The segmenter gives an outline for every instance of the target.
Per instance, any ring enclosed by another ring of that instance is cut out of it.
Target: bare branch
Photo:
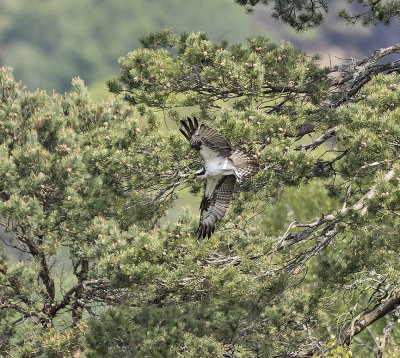
[[[367,213],[368,207],[368,205],[365,205],[365,202],[374,198],[377,192],[376,185],[374,185],[367,194],[366,194],[354,205],[353,205],[352,209],[356,211],[361,210],[361,215],[363,216]],[[393,177],[395,173],[394,169],[393,169],[388,172],[385,175],[383,179],[384,181],[388,181]]]
[[[374,54],[367,58],[357,61],[353,61],[340,67],[334,68],[342,73],[342,77],[340,79],[332,81],[332,88],[337,87],[342,94],[342,98],[331,104],[334,108],[351,100],[374,76],[380,73],[390,73],[395,71],[400,72],[400,59],[384,64],[379,64],[376,62],[384,57],[400,51],[400,43],[395,45],[375,51]]]
[[[25,316],[28,317],[32,315],[36,315],[35,313],[31,312],[29,312],[24,309],[20,306],[16,304],[14,304],[8,303],[10,304],[3,303],[5,304],[0,304],[0,310],[7,309],[11,309],[17,311],[21,313]]]
[[[361,332],[370,325],[379,319],[383,317],[397,308],[400,303],[400,290],[396,290],[385,302],[377,307],[371,311],[359,316],[354,320],[340,333],[338,343],[341,345],[349,345],[353,337]]]
[[[340,127],[338,126],[334,127],[329,129],[323,134],[314,141],[311,143],[307,145],[301,145],[296,147],[295,150],[303,150],[301,149],[308,150],[313,150],[315,149],[322,144],[327,140],[333,136],[338,128]]]
[[[277,240],[277,250],[281,250],[300,242],[308,238],[317,228],[326,223],[334,221],[337,218],[332,214],[328,215],[322,214],[321,218],[319,218],[312,222],[308,223],[300,223],[296,221],[291,223],[286,231],[284,235]],[[291,229],[300,227],[306,227],[307,229],[300,232],[292,233],[288,233]]]
[[[52,307],[49,313],[50,316],[53,317],[57,314],[57,312],[67,306],[70,302],[76,292],[77,292],[84,287],[92,286],[100,284],[104,284],[108,287],[108,281],[102,280],[96,279],[98,280],[94,280],[82,281],[77,284],[65,293],[62,300]]]

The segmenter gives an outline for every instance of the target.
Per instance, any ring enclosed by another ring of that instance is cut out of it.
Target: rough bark
[[[358,334],[370,325],[379,319],[383,317],[395,309],[400,303],[400,291],[396,291],[392,296],[383,303],[371,311],[364,314],[360,317],[350,323],[349,326],[342,331],[339,337],[338,343],[341,345],[347,344],[348,346],[352,339],[352,338]]]

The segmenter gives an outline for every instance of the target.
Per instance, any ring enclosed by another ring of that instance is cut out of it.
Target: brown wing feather
[[[240,174],[242,174],[244,178],[254,176],[259,170],[259,162],[249,154],[242,150],[236,150],[234,153],[230,158]]]
[[[211,197],[204,195],[200,207],[201,212],[200,217],[200,221],[198,230],[199,232],[199,238],[201,237],[205,238],[206,236],[210,237],[215,230],[215,226],[216,222],[221,220],[225,214],[230,204],[236,182],[236,177],[233,175],[229,175],[221,178],[214,190]]]
[[[192,119],[187,116],[187,121],[180,120],[183,127],[179,129],[186,139],[188,139],[193,149],[194,149],[199,151],[205,147],[211,151],[215,153],[215,156],[224,156],[229,157],[231,154],[231,146],[228,140],[215,130],[214,129],[203,124],[199,125],[196,117]]]
[[[215,130],[214,129],[203,124],[201,124],[198,131],[197,135],[199,140],[203,143],[203,145],[207,147],[218,154],[219,156],[223,156],[228,157],[231,155],[231,146],[228,140]],[[197,137],[192,139],[197,140]]]

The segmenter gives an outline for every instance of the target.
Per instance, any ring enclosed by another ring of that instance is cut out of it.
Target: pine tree
[[[334,69],[319,68],[318,57],[310,58],[286,42],[276,47],[264,38],[251,39],[247,44],[230,46],[226,43],[211,43],[203,33],[176,36],[167,30],[142,38],[143,48],[135,50],[120,60],[121,77],[109,82],[110,90],[123,95],[130,104],[161,109],[172,121],[181,118],[181,108],[192,107],[192,113],[217,128],[236,146],[243,146],[259,158],[263,169],[253,180],[240,186],[231,211],[220,230],[208,241],[195,242],[187,219],[159,230],[155,242],[153,232],[143,243],[143,248],[161,256],[161,262],[154,262],[145,270],[153,274],[134,284],[131,310],[120,312],[121,317],[129,317],[125,324],[133,334],[120,345],[126,348],[127,356],[208,356],[194,342],[194,338],[202,339],[201,348],[213,342],[210,356],[277,356],[300,357],[329,354],[356,354],[366,356],[371,353],[364,347],[374,341],[362,332],[368,327],[374,335],[381,337],[376,349],[382,353],[388,344],[395,356],[399,350],[396,341],[399,331],[393,328],[398,315],[397,226],[399,168],[397,163],[399,128],[399,78],[396,63],[377,63],[399,50],[398,45],[379,50],[369,58]],[[124,270],[119,270],[115,279],[128,281],[143,271],[139,253],[131,254],[122,250],[107,261],[121,260]],[[92,337],[100,337],[98,330],[111,330],[112,318],[107,314],[100,320],[91,322]],[[90,345],[94,353],[101,342],[92,339]],[[190,155],[187,164],[199,159]],[[332,71],[338,71],[340,75],[332,79]],[[386,316],[386,322],[372,323]],[[150,266],[159,270],[154,276]],[[140,304],[144,296],[147,305]],[[197,183],[191,189],[197,191]]]
[[[91,273],[104,235],[113,229],[122,237],[132,226],[140,223],[147,228],[151,228],[171,202],[172,194],[157,201],[153,200],[152,191],[158,190],[169,174],[161,174],[162,170],[174,168],[170,147],[174,144],[164,138],[160,140],[153,114],[149,111],[142,115],[116,98],[101,104],[92,103],[83,82],[78,78],[73,80],[74,91],[67,96],[48,96],[45,92],[25,93],[21,84],[15,82],[9,68],[1,68],[1,111],[0,134],[1,138],[0,191],[1,195],[0,210],[1,224],[9,235],[2,241],[21,259],[14,263],[1,256],[0,294],[2,351],[19,356],[68,356],[80,347],[86,323],[81,320],[85,309],[89,313],[98,306],[121,301],[122,292],[113,296],[109,279]],[[154,151],[154,142],[158,143],[158,150]],[[146,126],[142,123],[146,117]]]
[[[6,355],[23,357],[84,355],[90,357],[300,357],[399,356],[399,326],[399,209],[400,93],[398,63],[388,59],[400,50],[399,44],[377,51],[368,58],[332,69],[320,67],[318,55],[311,58],[287,42],[276,46],[262,36],[237,45],[211,42],[204,33],[175,35],[168,29],[142,37],[142,46],[120,59],[121,76],[109,82],[110,91],[120,95],[102,103],[92,103],[81,79],[73,79],[74,90],[67,96],[48,96],[45,92],[25,93],[21,84],[15,82],[9,69],[0,70],[1,119],[0,126],[0,218],[9,235],[6,243],[25,256],[13,263],[3,255],[0,262],[0,294],[1,350]],[[194,196],[201,192],[202,182],[190,179],[202,162],[175,126],[185,115],[194,115],[226,136],[235,147],[242,147],[261,161],[261,172],[238,186],[229,211],[210,239],[198,240],[195,234],[199,218],[186,210],[177,221],[164,222],[178,195],[189,189]]]
[[[316,27],[322,23],[332,4],[327,0],[235,0],[235,2],[245,7],[248,12],[252,12],[255,6],[260,4],[265,5],[273,5],[272,16],[288,24],[297,31],[304,31]],[[372,24],[382,23],[388,25],[400,15],[400,5],[398,1],[394,0],[384,1],[386,0],[348,0],[346,5],[339,3],[340,9],[338,13],[338,17],[352,24],[359,22],[365,26]]]

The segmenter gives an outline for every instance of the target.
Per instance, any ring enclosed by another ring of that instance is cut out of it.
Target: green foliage
[[[278,47],[272,44],[264,36],[249,40],[245,46],[235,45],[228,47],[226,42],[213,44],[204,33],[193,34],[185,34],[181,37],[171,34],[169,30],[164,30],[158,35],[152,34],[142,40],[146,47],[130,52],[126,57],[120,58],[121,74],[119,85],[116,79],[109,82],[109,88],[115,93],[124,93],[126,100],[133,104],[143,103],[151,107],[168,108],[199,105],[202,109],[221,100],[242,98],[242,101],[235,101],[235,108],[242,110],[250,104],[250,99],[254,101],[261,100],[267,92],[268,84],[272,84],[275,89],[287,86],[296,87],[298,92],[307,93],[312,101],[317,101],[323,96],[328,84],[325,77],[327,71],[317,66],[318,56],[310,58],[296,48],[285,42]]]
[[[84,323],[72,328],[60,330],[53,327],[39,329],[34,323],[32,323],[25,326],[19,330],[19,336],[24,338],[20,341],[22,344],[11,351],[16,357],[32,358],[42,356],[51,358],[68,357],[78,353],[83,343],[83,334],[86,330]],[[3,352],[9,352],[7,349]]]
[[[273,9],[272,16],[288,24],[297,31],[304,31],[319,26],[323,21],[325,16],[328,12],[328,7],[329,1],[325,0],[235,0],[235,2],[245,7],[248,12],[251,12],[256,5],[261,4],[267,6],[273,3]],[[366,26],[372,23],[376,24],[380,22],[387,25],[400,14],[400,5],[398,1],[394,0],[387,1],[383,0],[348,0],[347,3],[358,3],[350,10],[346,7],[341,8],[338,13],[339,17],[350,23],[355,23],[359,21],[362,25]]]
[[[72,302],[78,299],[79,286],[74,286],[77,280],[87,279],[89,273],[85,263],[90,259],[90,248],[95,246],[105,221],[112,219],[118,228],[125,229],[140,223],[143,229],[148,229],[153,221],[163,214],[175,197],[162,187],[175,175],[176,158],[184,154],[183,140],[161,138],[157,130],[158,122],[150,110],[142,117],[118,100],[97,104],[91,102],[83,82],[78,78],[73,80],[74,91],[67,97],[57,95],[49,96],[44,92],[27,93],[22,91],[22,86],[14,82],[9,69],[2,68],[0,72],[1,78],[1,118],[7,119],[0,122],[0,196],[0,215],[2,223],[10,235],[9,243],[26,256],[27,260],[11,266],[3,259],[0,277],[2,309],[8,309],[7,314],[1,317],[5,335],[13,337],[9,344],[12,353],[22,340],[25,353],[14,351],[23,356],[42,354],[56,356],[70,352],[73,334],[54,330],[54,320],[64,307],[71,308]],[[62,266],[56,264],[64,246],[68,248],[68,259],[74,268],[72,284],[62,276]],[[46,345],[41,348],[40,344],[42,335],[53,337],[48,349],[58,342],[57,334],[61,341],[58,353],[48,353]],[[22,331],[14,329],[15,322],[22,322],[29,328],[31,340],[26,340]],[[61,299],[56,297],[56,282],[59,275]],[[51,328],[50,332],[40,331],[41,324]],[[71,323],[71,316],[64,316],[62,320]],[[161,200],[153,200],[156,193]],[[164,198],[163,192],[170,194]]]
[[[318,57],[309,57],[288,43],[275,46],[262,36],[231,47],[226,41],[214,43],[204,33],[175,35],[168,29],[141,38],[143,46],[120,59],[121,76],[109,82],[109,89],[124,96],[93,104],[82,80],[74,78],[72,92],[65,96],[23,92],[22,85],[15,82],[9,69],[0,70],[0,177],[0,217],[10,236],[9,242],[28,258],[15,264],[0,260],[0,315],[5,351],[16,356],[69,356],[81,352],[89,357],[268,357],[300,353],[330,357],[368,356],[372,338],[361,332],[359,345],[350,331],[398,294],[399,281],[399,147],[400,95],[398,74],[380,74],[358,92],[352,103],[336,107],[337,91],[333,91],[328,69],[319,67]],[[195,115],[221,132],[236,147],[242,147],[259,159],[261,168],[256,176],[237,185],[231,207],[210,240],[197,240],[198,219],[186,211],[177,222],[167,222],[167,210],[172,208],[180,190],[199,193],[203,184],[190,179],[201,160],[176,129],[175,123],[185,115]],[[399,349],[394,342],[400,333],[389,311],[384,318],[370,324],[371,332],[385,343],[388,356]],[[68,281],[62,274],[61,255],[72,266]],[[392,341],[381,335],[390,326]],[[304,125],[312,130],[302,132]]]
[[[326,0],[286,0],[282,1],[262,0],[234,0],[239,4],[246,7],[248,11],[252,11],[253,7],[260,3],[264,5],[268,5],[273,2],[274,4],[272,16],[281,20],[294,28],[298,31],[303,31],[317,26],[321,24],[328,9]]]
[[[186,304],[179,307],[174,306],[168,309],[157,309],[145,305],[133,312],[125,310],[119,311],[109,310],[102,318],[102,322],[92,321],[90,328],[91,332],[88,339],[89,346],[88,357],[160,357],[214,357],[221,356],[223,352],[221,344],[213,336],[212,331],[216,328],[215,324],[222,326],[228,322],[216,316],[212,308],[205,305],[200,307],[196,305]],[[102,337],[110,338],[108,332],[117,330],[119,338],[119,347],[117,348],[112,340],[104,343]],[[206,336],[211,333],[211,337]]]
[[[214,302],[227,307],[236,318],[232,324],[242,334],[234,341],[232,350],[243,349],[265,356],[282,353],[291,348],[307,347],[305,337],[312,331],[315,339],[327,343],[318,351],[336,354],[353,354],[330,345],[331,335],[324,326],[338,335],[352,315],[362,314],[362,305],[372,305],[375,287],[370,282],[380,282],[384,276],[386,287],[397,287],[396,271],[397,259],[396,241],[398,176],[397,149],[399,106],[398,75],[379,75],[357,95],[360,100],[351,105],[332,110],[320,104],[330,101],[328,89],[330,85],[326,69],[320,69],[317,58],[308,58],[286,42],[276,47],[263,38],[252,39],[245,45],[230,46],[226,43],[211,43],[203,33],[174,36],[168,29],[143,39],[144,48],[135,50],[121,59],[121,77],[114,81],[116,92],[123,93],[127,102],[170,111],[172,119],[179,119],[179,107],[193,106],[204,120],[210,120],[236,147],[240,146],[255,154],[262,164],[262,171],[251,181],[240,186],[225,225],[208,241],[192,246],[188,243],[195,223],[183,218],[178,232],[169,226],[154,234],[142,232],[133,236],[142,237],[128,257],[129,250],[114,250],[107,263],[121,262],[114,280],[117,285],[134,283],[133,290],[142,298],[150,294],[146,302],[156,303],[153,309],[181,307],[188,302]],[[335,126],[334,143],[310,151],[309,139],[298,143],[296,137],[298,129],[303,123],[311,123],[321,133]],[[217,258],[225,258],[227,265],[233,257],[241,260],[232,266],[215,264]],[[351,351],[362,356],[368,354],[363,347],[353,345]],[[179,242],[178,251],[165,246],[164,240]],[[233,332],[219,337],[228,353],[227,337],[235,336]],[[102,271],[111,272],[112,268],[99,259]],[[134,306],[139,306],[137,299],[132,295]],[[294,253],[289,249],[299,242]],[[303,272],[302,266],[307,265],[309,272]],[[325,212],[334,218],[325,220]],[[314,230],[326,221],[321,230]],[[249,314],[249,307],[258,319]]]
[[[365,26],[372,24],[370,23],[376,24],[380,22],[388,26],[394,18],[399,17],[400,13],[400,5],[398,1],[366,0],[358,0],[357,3],[362,6],[363,11],[356,12],[352,14],[348,10],[344,9],[339,12],[339,16],[350,23],[355,23],[358,21]],[[354,2],[353,0],[350,2]]]

